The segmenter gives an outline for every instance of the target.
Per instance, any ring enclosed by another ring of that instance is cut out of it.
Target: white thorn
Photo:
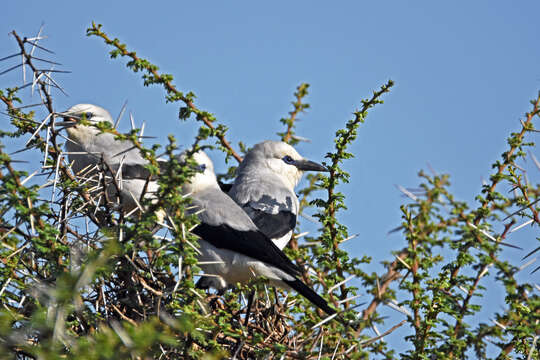
[[[531,219],[529,220],[524,223],[520,225],[515,227],[508,232],[509,233],[515,232],[516,231],[530,224],[535,220],[533,219]]]
[[[21,182],[21,186],[22,186],[35,175],[37,174],[38,170],[35,171],[30,175],[23,180]]]
[[[313,326],[312,327],[311,329],[313,330],[329,321],[336,317],[338,314],[338,312],[327,317],[318,323]]]
[[[519,267],[518,272],[523,270],[534,263],[537,259],[537,257],[534,258],[530,260],[526,263]]]
[[[386,305],[392,308],[397,311],[402,313],[408,316],[412,316],[412,315],[408,310],[401,306],[399,306],[391,302],[385,302],[385,306]]]
[[[50,114],[46,116],[46,117],[40,124],[36,130],[25,144],[26,147],[30,142],[37,134],[41,129],[49,118],[50,118],[52,114]]]
[[[398,189],[399,190],[404,194],[410,198],[414,201],[416,201],[418,200],[417,196],[416,196],[412,193],[403,187],[404,186],[399,185],[395,185]]]
[[[334,285],[328,289],[327,293],[329,294],[334,290],[342,285],[356,277],[356,275],[352,275],[350,276],[344,280]]]
[[[355,238],[359,236],[359,234],[354,234],[346,238],[339,242],[342,243],[343,243],[347,241]]]
[[[491,320],[491,321],[504,330],[506,330],[506,326],[505,326],[502,324],[498,322],[494,319]]]

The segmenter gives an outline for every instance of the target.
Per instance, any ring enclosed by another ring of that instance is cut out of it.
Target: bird
[[[182,193],[190,198],[189,212],[197,215],[200,222],[192,231],[199,238],[200,252],[198,259],[204,272],[213,276],[200,278],[212,280],[208,282],[199,282],[202,288],[210,286],[222,291],[226,289],[229,285],[238,283],[245,284],[257,277],[265,276],[272,286],[288,289],[293,289],[328,314],[332,314],[336,312],[322,297],[299,279],[302,273],[301,269],[290,260],[264,233],[259,230],[245,211],[220,189],[214,170],[213,162],[204,151],[200,150],[193,153],[193,159],[198,165],[197,171],[182,187]],[[126,164],[126,174],[136,174],[140,171],[131,169],[132,164]],[[179,157],[180,163],[186,163],[186,152]]]
[[[274,242],[279,249],[283,249],[290,240],[296,224],[299,207],[299,202],[294,190],[304,171],[329,171],[323,165],[303,158],[292,146],[284,142],[267,140],[257,144],[248,152],[236,171],[236,178],[228,194],[240,205],[262,232]]]
[[[189,196],[193,205],[189,211],[196,214],[201,222],[191,231],[200,238],[200,250],[199,261],[204,272],[212,275],[210,284],[218,290],[225,290],[229,284],[246,283],[257,277],[265,276],[271,285],[287,289],[294,289],[328,314],[332,314],[336,312],[324,299],[299,279],[302,272],[253,222],[245,211],[226,194],[219,187],[212,162],[203,150],[199,150],[192,155],[200,168],[182,188],[183,195]],[[69,140],[66,144],[74,172],[79,172],[89,166],[97,165],[102,161],[108,163],[113,172],[122,171],[122,182],[124,186],[121,193],[123,207],[133,207],[132,201],[135,196],[141,196],[150,171],[144,166],[148,163],[133,146],[132,142],[116,140],[113,134],[103,133],[93,127],[80,124],[79,119],[85,119],[93,123],[104,121],[112,123],[112,118],[106,110],[98,106],[89,104],[78,104],[61,114],[69,124],[66,129]],[[185,162],[186,157],[185,153],[179,156],[179,160]],[[166,166],[166,162],[160,161],[160,170]]]
[[[76,176],[83,181],[91,177],[97,182],[98,167],[104,162],[111,169],[115,169],[114,174],[108,174],[116,177],[119,189],[110,181],[107,186],[108,199],[115,200],[119,194],[120,202],[120,207],[125,213],[129,213],[138,207],[137,203],[143,195],[151,198],[158,189],[157,181],[147,181],[147,178],[127,178],[116,175],[123,170],[123,165],[139,165],[143,168],[148,162],[130,140],[116,140],[114,134],[102,132],[94,126],[81,124],[79,120],[84,119],[92,124],[96,124],[100,122],[107,122],[113,125],[113,120],[109,112],[100,106],[89,104],[78,104],[73,106],[66,111],[58,114],[64,118],[63,124],[68,135],[65,146],[67,151],[72,170]]]

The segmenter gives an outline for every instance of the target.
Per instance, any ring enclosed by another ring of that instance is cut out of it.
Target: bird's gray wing
[[[218,189],[195,194],[192,198],[192,203],[200,209],[205,209],[199,214],[200,224],[192,231],[197,235],[217,248],[225,249],[233,251],[276,267],[289,274],[296,276],[300,275],[301,271],[273,242],[256,227],[245,212],[230,198]]]
[[[147,163],[140,153],[139,149],[136,148],[131,141],[115,139],[115,135],[108,133],[103,133],[93,137],[91,141],[86,144],[81,144],[84,150],[99,158],[103,157],[108,164],[120,163],[122,161],[132,163]]]

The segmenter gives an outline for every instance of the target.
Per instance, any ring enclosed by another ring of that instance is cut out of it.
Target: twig
[[[398,328],[402,326],[407,320],[402,320],[401,322],[395,325],[391,328],[380,335],[367,340],[360,343],[360,344],[362,348],[367,346],[380,339],[388,335],[394,331]]]

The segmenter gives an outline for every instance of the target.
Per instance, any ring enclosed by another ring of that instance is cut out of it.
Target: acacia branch
[[[48,148],[49,153],[52,157],[55,163],[59,160],[59,171],[61,171],[64,176],[74,182],[76,182],[75,178],[67,169],[61,156],[61,151],[56,142],[56,136],[52,136],[51,141],[53,146]],[[32,57],[26,52],[25,47],[26,38],[22,39],[15,31],[10,32],[16,40],[21,52],[25,59],[25,62],[36,75],[39,71],[32,61]],[[53,108],[52,99],[46,88],[46,83],[40,80],[37,81],[45,100],[44,106],[45,105],[50,115],[51,113],[49,126],[53,127],[54,121],[54,116],[55,112]],[[0,100],[2,100],[7,107],[9,114],[18,118],[30,121],[27,115],[23,113],[14,106],[13,102],[10,98],[0,94]],[[78,191],[86,202],[91,202],[91,197],[87,192],[79,188]],[[87,214],[92,221],[96,224],[100,224],[100,222],[92,212],[87,212]],[[35,141],[39,144],[44,144],[45,140],[38,134],[34,134]],[[36,129],[32,128],[32,132]]]
[[[278,135],[282,135],[282,141],[288,143],[296,143],[296,141],[292,142],[294,134],[294,130],[296,118],[300,112],[304,112],[304,111],[311,106],[308,104],[303,104],[302,101],[303,99],[308,93],[309,84],[303,83],[298,86],[294,95],[296,99],[292,104],[293,106],[293,110],[289,112],[289,118],[281,119],[280,121],[287,126],[286,132]]]
[[[375,91],[370,99],[361,101],[363,105],[361,110],[355,112],[355,118],[347,123],[346,131],[339,133],[337,137],[335,146],[336,152],[328,155],[331,159],[331,164],[329,168],[328,184],[327,189],[327,198],[325,214],[328,219],[325,222],[325,226],[329,234],[335,261],[337,275],[344,279],[343,266],[339,257],[335,256],[339,246],[338,232],[336,228],[336,207],[339,200],[335,195],[335,189],[339,182],[343,176],[338,164],[346,157],[345,155],[348,144],[352,142],[356,137],[356,129],[365,118],[369,109],[382,102],[379,98],[385,93],[389,92],[394,83],[390,80],[377,91]],[[340,288],[342,301],[347,295],[347,288],[345,284],[341,284]]]
[[[362,319],[366,321],[369,320],[370,316],[375,312],[377,307],[383,300],[383,296],[386,292],[390,284],[401,277],[401,273],[397,270],[401,263],[397,258],[403,260],[407,258],[409,253],[407,249],[402,249],[398,255],[396,255],[396,259],[391,263],[386,274],[382,277],[382,281],[379,288],[377,293],[372,300],[366,309],[362,313]]]
[[[124,57],[128,57],[132,59],[128,64],[134,71],[143,70],[147,72],[150,76],[145,78],[145,85],[156,83],[162,84],[168,95],[168,101],[175,101],[180,100],[186,104],[190,111],[196,114],[197,120],[201,121],[210,129],[211,129],[222,145],[238,162],[242,162],[242,157],[235,151],[225,137],[225,132],[216,128],[213,124],[207,113],[197,108],[192,100],[194,96],[189,94],[185,95],[176,88],[171,81],[173,76],[165,74],[160,74],[156,66],[149,63],[148,61],[137,56],[135,52],[128,51],[125,44],[121,44],[118,39],[111,40],[108,35],[101,31],[101,25],[96,25],[93,21],[92,27],[87,30],[87,34],[97,36],[103,39],[106,44],[113,46],[117,51],[113,53],[112,57],[119,55]]]

